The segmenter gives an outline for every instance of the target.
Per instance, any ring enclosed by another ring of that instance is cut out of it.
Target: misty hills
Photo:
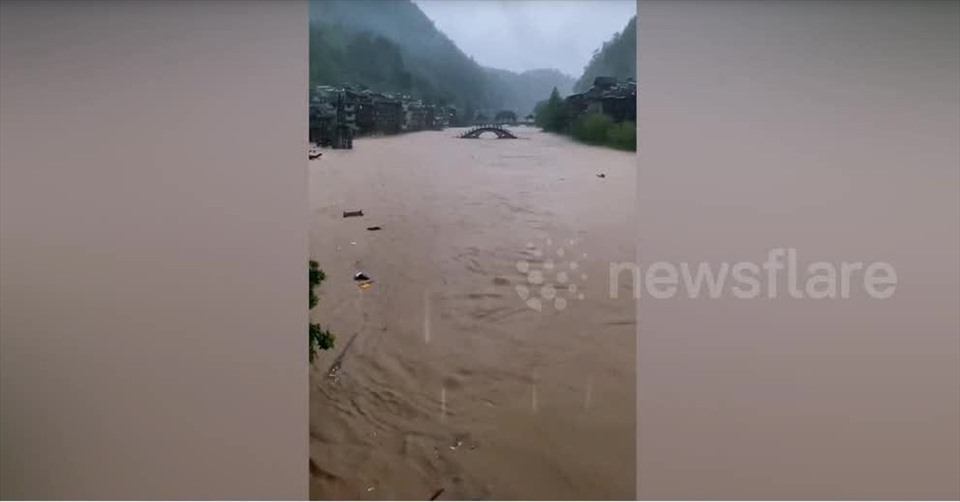
[[[637,68],[636,63],[636,16],[633,16],[622,31],[617,33],[594,53],[591,60],[586,67],[583,74],[574,85],[573,90],[577,92],[585,91],[591,87],[596,77],[601,76],[608,76],[623,80],[629,78],[636,79]]]
[[[410,0],[310,0],[310,84],[336,85],[348,82],[360,84],[377,91],[401,92],[440,103],[453,104],[465,110],[484,109],[489,110],[510,109],[522,116],[531,112],[536,102],[549,94],[554,86],[562,93],[570,93],[575,79],[554,69],[534,70],[519,73],[483,67],[463,52]]]
[[[550,93],[555,86],[561,94],[569,94],[572,90],[574,82],[573,78],[555,69],[539,69],[516,73],[511,71],[491,68],[483,68],[486,72],[489,86],[496,90],[500,99],[497,108],[514,110],[522,117],[532,112],[537,102]]]

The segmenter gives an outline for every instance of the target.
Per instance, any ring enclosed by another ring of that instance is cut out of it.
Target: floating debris
[[[342,366],[342,362],[349,349],[358,335],[356,332],[350,339],[344,347],[343,351],[337,356],[331,365],[328,371],[328,377],[338,381],[338,373]]]
[[[606,177],[605,173],[601,172],[599,173],[597,173],[597,177],[601,178],[605,178]]]
[[[361,210],[357,210],[355,211],[343,211],[343,216],[344,218],[351,217],[360,217],[364,216],[363,211]]]
[[[459,447],[463,446],[466,441],[471,438],[469,434],[457,434],[454,438],[454,442],[449,446],[450,450],[456,451]],[[467,446],[470,450],[475,449],[475,445],[471,440],[471,444]]]
[[[381,230],[382,227],[378,226],[371,226],[366,228],[369,231],[376,231]]]
[[[368,276],[361,272],[357,272],[354,276],[354,280],[357,281],[369,281],[371,280]]]

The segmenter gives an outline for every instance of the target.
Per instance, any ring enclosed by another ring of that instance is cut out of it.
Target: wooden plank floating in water
[[[351,217],[361,217],[364,215],[362,210],[359,210],[355,211],[343,211],[343,216],[344,218]]]

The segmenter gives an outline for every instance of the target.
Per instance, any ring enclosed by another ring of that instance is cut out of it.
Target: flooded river
[[[635,308],[628,279],[618,300],[608,293],[609,262],[634,260],[636,219],[635,154],[587,146],[531,128],[518,127],[518,140],[458,139],[456,129],[356,140],[351,151],[325,150],[321,159],[310,162],[311,254],[328,275],[310,318],[337,334],[336,349],[320,355],[311,374],[310,418],[311,498],[392,499],[634,498],[636,465],[636,365]],[[357,271],[374,281],[364,289],[353,279]],[[343,211],[363,210],[363,217],[343,217]],[[327,373],[346,348],[333,377]]]

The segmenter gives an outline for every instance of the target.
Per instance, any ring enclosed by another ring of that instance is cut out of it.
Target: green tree
[[[608,137],[608,133],[615,124],[609,116],[597,113],[592,113],[578,119],[573,126],[571,131],[574,138],[584,143],[597,145],[606,144]]]
[[[548,100],[538,105],[535,111],[537,125],[546,131],[559,133],[567,130],[569,113],[565,101],[561,98],[558,89],[554,87]]]
[[[607,132],[606,144],[614,148],[630,151],[636,151],[636,124],[633,122],[621,122],[612,126]]]
[[[328,350],[334,348],[335,336],[327,330],[322,329],[319,323],[310,323],[308,331],[309,349],[309,361],[312,365],[316,356],[317,350]],[[327,278],[317,261],[309,260],[309,308],[312,309],[317,305],[319,300],[313,289]]]
[[[591,113],[576,120],[571,129],[571,134],[573,138],[581,142],[594,145],[603,145],[622,150],[636,151],[636,124],[630,121],[618,123],[614,122],[609,116],[597,113]]]

